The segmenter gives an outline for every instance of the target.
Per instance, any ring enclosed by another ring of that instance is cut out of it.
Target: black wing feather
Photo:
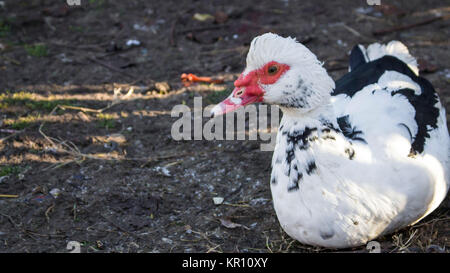
[[[415,109],[415,120],[418,126],[418,131],[414,138],[411,149],[413,154],[417,153],[422,153],[424,149],[426,138],[430,138],[428,126],[433,129],[437,128],[437,121],[441,110],[435,106],[438,101],[438,96],[430,82],[424,78],[418,76],[402,61],[394,56],[386,55],[381,58],[362,64],[356,65],[355,69],[345,75],[340,79],[336,81],[336,87],[332,94],[334,96],[341,94],[345,94],[350,97],[352,97],[366,86],[378,82],[379,78],[387,71],[395,71],[407,76],[420,86],[421,90],[421,95],[416,95],[413,90],[406,88],[391,92],[391,96],[398,95],[403,95]],[[347,132],[347,137],[355,139],[358,139],[357,133],[352,135],[350,132],[354,131],[348,121],[348,118],[342,117],[338,119],[338,123],[342,130]],[[356,57],[359,53],[355,52],[355,58],[357,59],[361,57]]]
[[[349,65],[352,72],[354,70],[361,65],[366,63],[366,59],[365,58],[364,53],[358,45],[355,45],[352,50],[350,54],[350,55]]]

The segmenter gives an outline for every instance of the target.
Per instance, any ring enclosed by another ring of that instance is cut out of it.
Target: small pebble
[[[141,44],[140,41],[132,39],[131,39],[127,41],[126,44],[128,46],[134,46],[132,45],[139,46]]]
[[[57,188],[52,189],[49,193],[56,199],[57,197],[58,199],[59,194],[60,196],[61,190]]]
[[[215,205],[219,205],[223,203],[224,199],[223,197],[215,197],[214,196],[213,201]]]

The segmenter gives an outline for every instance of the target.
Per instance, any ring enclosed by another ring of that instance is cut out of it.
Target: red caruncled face
[[[212,114],[217,115],[224,114],[251,103],[258,102],[262,102],[265,91],[262,89],[261,85],[267,85],[275,83],[290,67],[285,64],[281,64],[272,60],[261,68],[250,72],[244,77],[242,73],[239,78],[234,82],[235,88],[229,97],[214,107]]]

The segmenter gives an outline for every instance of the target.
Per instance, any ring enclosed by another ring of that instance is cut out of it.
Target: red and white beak
[[[253,103],[262,101],[262,96],[252,95],[246,94],[245,88],[235,88],[228,98],[224,100],[218,104],[211,110],[211,114],[214,116],[222,115],[235,110],[246,105]],[[240,95],[239,97],[239,93],[243,93]],[[235,94],[238,93],[238,95]]]
[[[235,87],[230,96],[223,101],[218,104],[211,110],[211,114],[214,116],[222,115],[235,110],[246,105],[257,102],[262,102],[263,100],[264,91],[262,90],[257,81],[256,72],[251,72],[245,76],[241,75],[234,83]]]

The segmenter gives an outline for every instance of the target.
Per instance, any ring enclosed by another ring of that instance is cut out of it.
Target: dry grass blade
[[[100,160],[111,161],[139,161],[144,162],[141,166],[141,168],[152,162],[158,161],[185,156],[191,154],[185,152],[181,153],[151,157],[141,158],[118,158],[108,154],[88,154],[82,153],[78,147],[74,143],[70,141],[65,141],[54,138],[47,135],[43,132],[43,128],[46,122],[45,121],[40,124],[38,131],[51,145],[51,148],[55,150],[56,152],[73,156],[76,159],[65,162],[61,164],[53,164],[50,168],[58,168],[71,163],[76,162],[82,161],[86,159]],[[120,102],[113,103],[107,107],[98,110],[80,107],[74,107],[63,105],[58,105],[53,109],[49,115],[53,115],[57,109],[72,109],[91,112],[101,112]],[[131,90],[124,96],[130,96],[133,91]]]
[[[433,219],[429,221],[414,225],[414,228],[422,227],[423,226],[436,223],[436,222],[445,221],[450,221],[450,217],[445,217],[443,218],[439,218]]]
[[[376,40],[367,36],[364,35],[359,32],[353,28],[349,26],[344,23],[341,24],[341,26],[356,36],[361,38],[367,41],[368,42],[375,42]]]
[[[269,253],[273,253],[273,252],[270,246],[269,245],[269,238],[270,237],[266,236],[266,247],[269,252]]]
[[[235,223],[227,219],[220,218],[219,220],[222,226],[226,227],[227,228],[232,229],[236,228],[241,227],[247,230],[250,230],[250,228],[246,227],[247,226],[241,224]]]
[[[0,194],[0,198],[18,198],[19,196],[20,195],[5,194]]]
[[[393,32],[397,32],[407,30],[416,27],[421,26],[435,22],[435,21],[446,20],[450,18],[450,16],[438,16],[410,24],[404,25],[399,25],[391,28],[378,30],[373,31],[373,35],[383,35],[388,34]]]
[[[192,230],[192,233],[198,234],[199,235],[211,245],[213,246],[211,247],[208,246],[208,248],[207,253],[214,252],[222,253],[223,252],[220,248],[221,246],[220,244],[216,244],[211,241],[207,235],[207,233],[200,232]],[[221,250],[215,250],[219,248]]]
[[[48,224],[50,221],[50,215],[49,217],[50,212],[54,209],[55,205],[56,204],[51,204],[53,205],[49,206],[45,212],[45,216],[47,220]]]
[[[2,58],[14,64],[19,66],[20,65],[22,64],[20,62],[16,60],[3,55],[0,55],[0,58]]]
[[[43,128],[46,123],[46,120],[40,124],[38,131],[51,145],[51,148],[57,152],[70,155],[75,157],[75,159],[55,166],[52,168],[57,168],[73,162],[81,161],[85,159],[103,160],[110,161],[141,161],[146,162],[140,167],[143,167],[149,163],[162,160],[186,155],[187,153],[176,154],[152,157],[140,158],[121,158],[113,157],[108,154],[88,154],[82,153],[78,147],[73,142],[69,141],[60,140],[49,136],[44,133]],[[120,98],[117,96],[121,93],[121,88],[114,88],[114,95],[115,99],[106,107],[99,109],[94,109],[83,107],[64,105],[58,105],[51,111],[49,115],[53,115],[58,109],[65,110],[69,109],[83,111],[83,112],[100,113],[124,101],[124,99],[128,98],[134,93],[134,89],[132,86],[127,93],[127,94]]]
[[[416,234],[418,230],[416,228],[410,235],[406,242],[403,242],[402,234],[396,235],[398,234],[393,235],[393,243],[397,247],[390,252],[397,251],[402,251],[408,248],[412,243],[412,241]]]
[[[24,128],[23,130],[17,131],[11,134],[10,135],[0,139],[0,144],[7,140],[16,136],[24,132],[25,130]]]

